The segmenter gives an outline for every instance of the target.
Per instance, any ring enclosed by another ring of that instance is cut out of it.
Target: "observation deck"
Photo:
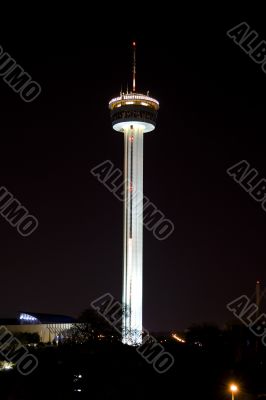
[[[119,97],[113,98],[109,103],[109,107],[111,115],[111,120],[113,129],[119,132],[124,132],[125,129],[132,126],[143,130],[143,132],[149,132],[155,129],[156,125],[157,115],[159,108],[159,102],[155,99],[147,95],[145,95],[138,93],[133,92],[125,94],[123,92]]]

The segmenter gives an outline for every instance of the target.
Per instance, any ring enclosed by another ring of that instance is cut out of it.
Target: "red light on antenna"
[[[133,42],[133,46],[136,46],[136,42]]]

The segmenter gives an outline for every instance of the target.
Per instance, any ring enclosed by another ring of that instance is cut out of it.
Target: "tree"
[[[38,333],[22,332],[17,332],[19,333],[15,333],[14,335],[21,343],[25,345],[32,344],[38,344],[40,341],[40,337]]]
[[[78,322],[74,324],[71,333],[72,341],[83,343],[94,340],[107,339],[107,340],[112,339],[117,340],[119,339],[119,335],[115,328],[104,319],[96,310],[90,308],[83,311],[79,317]]]
[[[204,348],[217,347],[220,341],[222,333],[220,329],[216,326],[215,325],[207,324],[198,325],[194,324],[187,330],[186,334],[186,338],[188,342],[188,343],[195,344],[199,346]]]

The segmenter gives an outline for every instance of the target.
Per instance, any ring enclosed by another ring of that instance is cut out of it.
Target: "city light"
[[[37,322],[38,321],[37,318],[30,315],[29,314],[21,313],[19,317],[20,320],[31,321]]]
[[[6,361],[0,361],[0,371],[5,371],[10,370],[14,368],[14,363]]]
[[[230,389],[232,396],[232,400],[234,400],[234,396],[235,394],[238,390],[238,386],[233,383],[231,384],[230,385]]]
[[[187,342],[186,341],[180,337],[175,334],[172,334],[172,337],[177,341],[183,343]]]
[[[238,387],[234,384],[231,384],[230,386],[230,390],[233,392],[237,392],[238,391]]]

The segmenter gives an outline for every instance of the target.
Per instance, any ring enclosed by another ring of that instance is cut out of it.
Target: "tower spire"
[[[136,42],[134,41],[132,45],[133,45],[133,92],[135,92],[136,86]]]

